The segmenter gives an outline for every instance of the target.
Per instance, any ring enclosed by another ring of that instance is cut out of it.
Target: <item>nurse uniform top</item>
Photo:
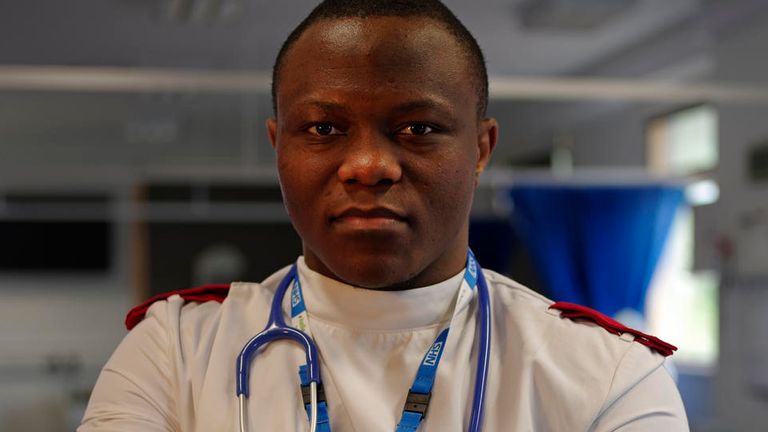
[[[623,431],[688,431],[687,420],[677,389],[663,366],[664,356],[636,341],[630,333],[613,334],[589,320],[563,318],[549,300],[499,274],[485,269],[492,307],[492,344],[483,431]],[[430,405],[419,431],[454,432],[466,430],[471,412],[476,356],[477,299],[466,297],[456,302],[463,271],[443,282],[423,288],[391,292],[360,289],[335,281],[308,269],[302,257],[297,261],[311,329],[318,348],[331,425],[333,432],[393,432],[418,366],[440,330],[450,321],[451,329],[437,374]],[[235,395],[235,359],[246,342],[264,328],[275,288],[287,271],[286,267],[261,283],[233,283],[223,302],[187,301],[177,294],[152,304],[143,320],[127,335],[103,369],[78,432],[167,431],[202,432],[237,430],[237,399]],[[247,409],[249,430],[288,432],[309,430],[299,385],[298,366],[305,362],[302,348],[288,340],[273,343],[254,357],[250,375],[251,392]],[[289,319],[289,295],[283,305]]]

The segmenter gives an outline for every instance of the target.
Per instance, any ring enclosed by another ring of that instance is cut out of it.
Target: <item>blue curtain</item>
[[[527,246],[541,278],[553,300],[573,302],[593,308],[611,316],[624,309],[630,308],[644,315],[646,293],[677,210],[683,201],[683,192],[681,187],[644,185],[640,186],[600,186],[518,185],[509,190],[514,206],[513,217],[515,229]]]

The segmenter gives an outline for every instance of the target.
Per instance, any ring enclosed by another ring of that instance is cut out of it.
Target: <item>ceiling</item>
[[[24,91],[3,89],[0,98],[0,183],[28,187],[81,182],[90,185],[155,173],[196,173],[241,170],[250,174],[260,167],[273,166],[274,155],[265,140],[264,119],[272,113],[268,95],[242,92],[217,93],[195,92]],[[278,48],[288,33],[318,1],[312,0],[0,0],[0,66],[22,65],[113,66],[138,69],[163,68],[226,71],[269,73]],[[698,30],[691,38],[677,35],[679,29],[700,25],[702,16],[721,15],[723,10],[741,11],[741,16],[752,14],[745,4],[767,8],[764,0],[625,0],[630,6],[596,27],[581,30],[564,27],[533,28],[523,25],[515,12],[525,0],[444,0],[478,39],[485,52],[490,74],[499,78],[524,75],[562,76],[567,75],[631,76],[624,69],[637,73],[683,57],[689,47],[698,44]],[[494,114],[508,120],[505,127],[522,133],[541,116],[534,110],[523,116],[510,103],[495,101]],[[203,11],[212,4],[231,5],[233,13],[214,16]],[[535,0],[552,4],[580,4],[620,0]],[[185,14],[177,10],[183,4],[204,12]],[[629,53],[632,61],[625,64],[615,60]],[[722,5],[714,13],[710,3]],[[48,176],[39,175],[43,165]],[[562,119],[560,114],[544,118]],[[652,56],[642,54],[650,49]]]
[[[10,1],[4,0],[0,19],[0,65],[101,65],[135,67],[159,67],[228,70],[270,71],[276,52],[288,32],[317,4],[316,0],[41,0]],[[632,0],[626,9],[615,14],[603,24],[590,29],[575,30],[562,27],[532,28],[523,26],[516,12],[524,0],[444,0],[477,37],[486,54],[490,73],[494,75],[561,75],[581,70],[695,14],[701,0]],[[571,6],[612,0],[539,0],[540,3]],[[213,5],[223,5],[217,14]]]

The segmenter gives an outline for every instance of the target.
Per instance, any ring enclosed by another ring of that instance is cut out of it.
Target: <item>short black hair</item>
[[[277,56],[273,69],[271,93],[274,114],[277,115],[277,87],[283,60],[288,51],[306,30],[312,25],[322,20],[357,17],[361,18],[394,16],[399,17],[421,17],[433,19],[444,26],[454,37],[464,51],[470,63],[478,97],[477,113],[480,118],[484,117],[488,103],[488,82],[487,71],[484,56],[476,40],[451,10],[438,0],[324,0],[293,30],[283,44]]]

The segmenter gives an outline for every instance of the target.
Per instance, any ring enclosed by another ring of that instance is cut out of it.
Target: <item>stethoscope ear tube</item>
[[[320,383],[320,371],[316,345],[308,335],[297,329],[287,326],[284,320],[282,310],[282,301],[291,281],[297,276],[297,269],[295,263],[279,285],[272,302],[268,323],[262,331],[250,339],[243,348],[237,358],[236,365],[237,376],[236,383],[236,395],[242,395],[249,396],[249,370],[253,357],[259,349],[276,340],[287,339],[292,340],[301,345],[305,351],[306,363],[308,367],[308,377],[310,382]]]
[[[271,326],[252,338],[242,350],[237,359],[237,395],[242,395],[249,398],[249,372],[251,361],[257,350],[270,343],[277,340],[287,339],[295,341],[304,348],[308,367],[309,382],[319,383],[319,365],[317,359],[317,350],[315,344],[309,336],[297,329],[288,327],[283,328],[275,326]]]
[[[473,406],[469,428],[469,432],[478,432],[482,430],[482,423],[484,410],[485,394],[489,368],[491,328],[491,310],[488,286],[482,271],[482,269],[478,269],[478,307],[479,323],[478,362],[476,370],[476,375],[473,400]]]
[[[243,348],[237,358],[236,365],[237,376],[236,381],[236,393],[238,398],[240,430],[245,432],[245,400],[249,395],[249,375],[252,359],[259,349],[274,341],[284,339],[292,340],[303,347],[308,368],[308,378],[311,384],[312,394],[310,432],[315,432],[317,423],[317,385],[320,381],[320,374],[317,350],[315,343],[308,335],[297,329],[287,326],[284,320],[282,312],[282,301],[290,283],[298,275],[295,263],[279,285],[272,302],[269,319],[264,330],[250,339]]]

